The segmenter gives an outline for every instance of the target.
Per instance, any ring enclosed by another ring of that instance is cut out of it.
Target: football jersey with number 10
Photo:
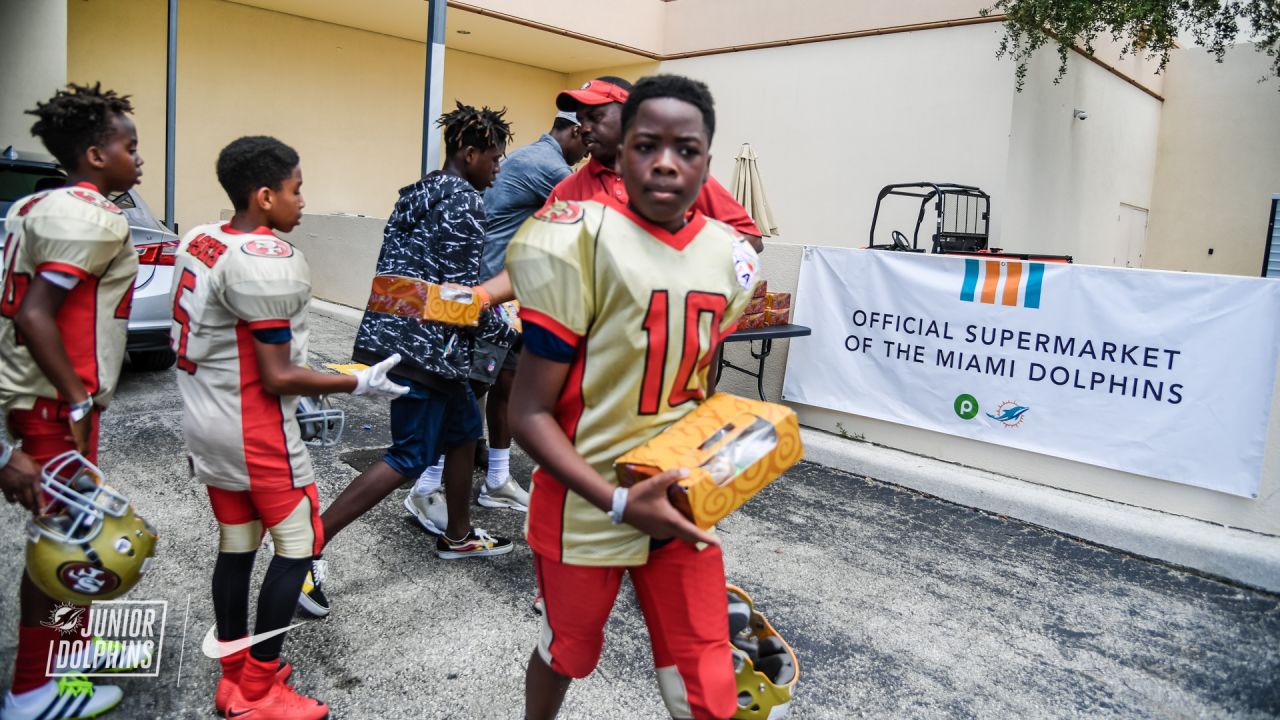
[[[98,406],[107,407],[114,393],[125,353],[127,326],[138,263],[125,214],[87,182],[34,194],[16,201],[6,216],[3,285],[0,289],[0,408],[29,410],[38,398],[59,399],[58,392],[35,363],[13,320],[33,280],[40,272],[53,271],[76,277],[78,283],[67,294],[55,318],[61,339],[77,375]]]
[[[249,234],[236,231],[227,224],[209,224],[192,229],[183,239],[178,248],[171,299],[173,303],[172,344],[178,354],[177,376],[184,403],[183,429],[197,481],[229,490],[271,491],[302,487],[313,482],[312,465],[296,419],[298,396],[276,396],[264,390],[254,348],[254,330],[288,329],[291,333],[290,362],[305,367],[308,335],[307,314],[311,294],[308,264],[301,252],[263,227]]]
[[[758,260],[750,245],[727,225],[695,213],[686,226],[674,234],[651,224],[614,199],[601,197],[601,202],[559,202],[546,207],[521,227],[509,248],[506,263],[521,309],[521,321],[549,331],[577,349],[555,410],[556,418],[580,454],[605,480],[616,482],[612,461],[673,424],[705,398],[713,350],[732,330],[753,293]],[[644,564],[650,539],[629,525],[612,525],[609,516],[539,469],[534,476],[527,537],[534,550],[568,564],[610,566]]]

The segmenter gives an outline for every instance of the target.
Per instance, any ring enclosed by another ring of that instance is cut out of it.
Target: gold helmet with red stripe
[[[42,488],[45,498],[44,507],[29,521],[26,554],[27,572],[36,586],[51,598],[79,604],[119,597],[135,586],[152,564],[157,535],[151,525],[135,513],[128,498],[106,485],[100,470],[77,452],[69,451],[54,458],[42,468]]]
[[[729,584],[728,590],[730,633],[738,694],[738,709],[733,716],[736,720],[776,720],[786,717],[795,685],[799,677],[799,664],[793,650],[754,605],[752,598],[742,589]]]

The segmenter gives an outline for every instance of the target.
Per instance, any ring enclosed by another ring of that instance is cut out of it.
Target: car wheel
[[[172,366],[176,360],[176,353],[168,349],[159,351],[129,352],[130,365],[134,370],[143,371],[157,371],[166,369]]]

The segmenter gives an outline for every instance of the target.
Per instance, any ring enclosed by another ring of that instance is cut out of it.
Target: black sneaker
[[[322,589],[327,577],[327,561],[318,557],[312,560],[312,569],[308,571],[299,596],[298,604],[303,611],[315,617],[326,617],[330,611],[330,604]]]

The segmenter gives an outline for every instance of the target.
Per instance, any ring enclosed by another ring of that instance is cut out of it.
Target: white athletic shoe
[[[503,483],[495,489],[490,489],[486,482],[477,499],[479,505],[490,508],[508,508],[527,513],[529,502],[529,493],[519,486],[509,474]]]
[[[3,705],[0,709],[0,720],[70,720],[93,717],[110,710],[121,702],[124,693],[119,687],[111,685],[95,685],[88,677],[71,675],[57,678],[34,690],[16,696],[11,692],[6,692]]]
[[[436,535],[443,535],[448,526],[448,515],[446,499],[443,489],[438,489],[424,496],[410,492],[403,503],[405,507],[429,533]]]

